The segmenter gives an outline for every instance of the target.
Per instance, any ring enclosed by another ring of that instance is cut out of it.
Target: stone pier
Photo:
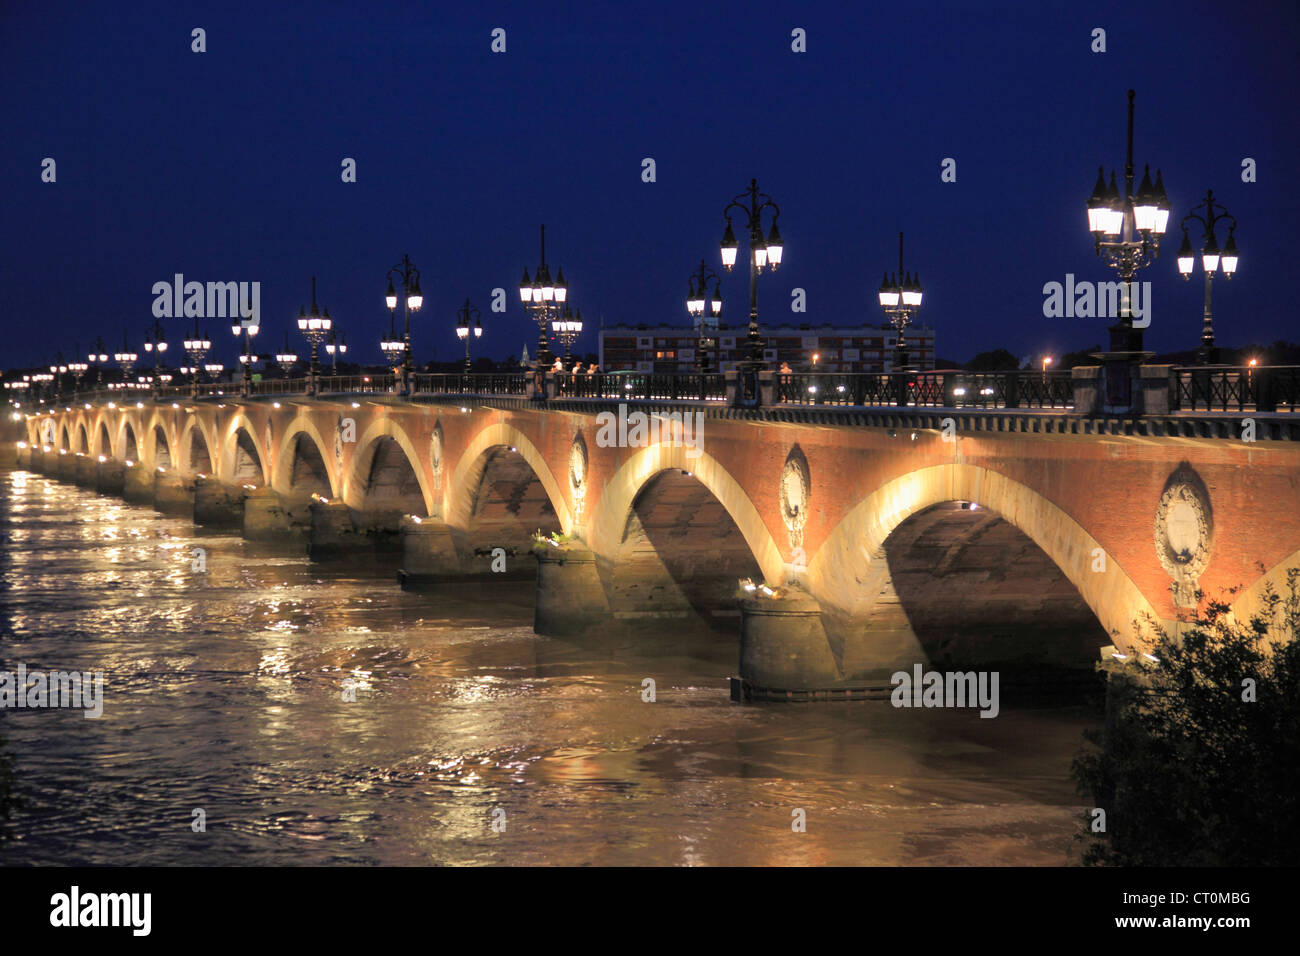
[[[96,463],[94,488],[98,494],[119,497],[124,497],[125,479],[125,467],[121,462],[113,459],[101,457]]]
[[[354,522],[351,510],[343,502],[315,499],[310,506],[311,522],[310,526],[309,555],[312,560],[342,559],[356,556],[369,548],[369,543]]]
[[[242,536],[248,540],[273,541],[281,540],[306,539],[311,533],[313,499],[305,496],[293,498],[281,494],[268,487],[263,486],[246,491],[243,503]]]
[[[534,631],[545,636],[565,636],[581,634],[610,625],[613,619],[605,592],[597,569],[595,555],[580,542],[564,542],[558,546],[543,544],[532,549],[538,563]]]
[[[243,523],[244,499],[245,488],[227,485],[210,476],[200,475],[195,478],[194,487],[193,518],[196,523],[208,526],[222,528],[240,528]]]
[[[455,546],[451,530],[445,523],[434,517],[403,516],[401,527],[403,564],[397,575],[402,587],[409,590],[428,590],[439,582],[457,578],[462,575],[462,564]]]
[[[184,476],[172,471],[157,470],[155,474],[153,504],[156,510],[163,513],[187,516],[193,518],[195,494],[194,479],[187,480]]]
[[[823,625],[821,605],[805,590],[797,585],[788,585],[779,589],[770,597],[760,589],[740,601],[741,613],[740,677],[746,686],[746,696],[779,697],[789,691],[798,692],[832,688],[843,680]]]
[[[124,465],[124,497],[128,502],[152,506],[154,501],[153,472],[139,462]]]
[[[75,456],[74,467],[74,475],[73,479],[78,486],[85,488],[94,488],[96,483],[96,459],[83,453],[79,453]]]

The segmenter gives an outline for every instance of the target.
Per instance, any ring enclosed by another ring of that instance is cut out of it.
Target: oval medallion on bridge
[[[1213,524],[1208,492],[1197,474],[1185,464],[1174,471],[1167,481],[1156,511],[1155,524],[1155,545],[1160,562],[1173,581],[1173,591],[1175,606],[1185,608],[1195,607],[1199,578],[1208,564],[1212,542]]]
[[[571,447],[569,457],[569,480],[572,496],[575,503],[575,510],[582,511],[582,502],[585,496],[585,487],[588,465],[588,458],[586,445],[581,430],[575,434]]]
[[[782,517],[788,532],[792,549],[801,548],[810,492],[810,481],[808,464],[801,450],[796,445],[789,453],[780,477],[779,498]]]
[[[434,488],[440,488],[442,478],[444,443],[443,431],[440,419],[435,422],[432,434],[430,451],[432,471],[434,479]]]

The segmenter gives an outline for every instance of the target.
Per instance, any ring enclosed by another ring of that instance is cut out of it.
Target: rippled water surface
[[[1074,831],[1081,806],[1067,772],[1091,713],[1017,708],[1004,691],[1001,716],[983,721],[973,712],[895,710],[884,703],[740,706],[729,702],[726,678],[735,671],[736,638],[617,641],[580,645],[533,635],[531,584],[408,595],[395,585],[394,564],[368,560],[350,568],[312,563],[294,550],[253,544],[23,471],[0,471],[0,669],[104,670],[106,702],[99,721],[70,710],[0,711],[0,751],[9,754],[12,809],[0,847],[2,863],[133,864],[1067,864],[1075,859]],[[641,702],[641,681],[656,680],[657,702]],[[807,833],[790,831],[795,808],[806,811]],[[196,807],[206,812],[207,832],[190,829]],[[194,547],[206,550],[206,573],[193,570]],[[505,833],[491,829],[493,809],[505,809]],[[343,701],[347,679],[357,682],[356,703]]]

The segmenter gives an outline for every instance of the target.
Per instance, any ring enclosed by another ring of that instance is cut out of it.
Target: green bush
[[[1148,622],[1147,648],[1157,664],[1143,658],[1107,668],[1111,673],[1105,729],[1085,735],[1094,746],[1075,758],[1072,771],[1081,791],[1106,813],[1106,832],[1091,832],[1092,814],[1086,816],[1084,862],[1093,865],[1148,866],[1228,866],[1295,865],[1300,859],[1300,640],[1300,597],[1296,594],[1300,568],[1288,571],[1288,598],[1266,591],[1263,611],[1246,624],[1231,619],[1227,603],[1210,601],[1178,641]]]

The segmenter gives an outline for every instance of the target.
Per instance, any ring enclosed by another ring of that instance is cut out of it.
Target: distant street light
[[[289,350],[288,334],[286,331],[284,351],[275,355],[275,360],[287,378],[291,370],[298,361],[298,356]]]
[[[734,197],[723,211],[726,222],[724,235],[720,243],[722,264],[731,273],[737,259],[738,243],[733,227],[731,210],[735,209],[744,219],[744,224],[748,231],[750,251],[749,262],[749,327],[746,339],[746,367],[749,374],[745,386],[746,399],[757,398],[757,371],[762,367],[764,343],[759,333],[757,298],[757,278],[769,264],[774,272],[781,264],[783,256],[783,243],[778,229],[779,207],[768,195],[759,191],[755,178],[748,189]],[[765,209],[771,209],[771,228],[765,241],[762,229],[762,214]]]
[[[905,338],[905,329],[912,322],[913,314],[922,306],[923,292],[918,273],[915,277],[903,270],[903,232],[899,232],[899,267],[897,275],[885,275],[878,291],[879,302],[897,333],[893,366],[894,370],[907,370],[909,361]]]
[[[103,366],[108,360],[108,355],[104,350],[106,347],[103,342],[102,337],[97,336],[94,350],[88,354],[88,362],[96,365],[97,369],[97,376],[96,383],[98,387],[103,387]]]
[[[552,320],[552,330],[560,339],[564,347],[563,364],[566,370],[570,368],[570,352],[572,344],[581,333],[583,326],[580,309],[576,314],[571,310],[570,303],[566,303],[560,318]]]
[[[1178,269],[1185,281],[1189,280],[1194,268],[1195,256],[1186,228],[1190,219],[1200,223],[1204,239],[1201,257],[1205,278],[1205,286],[1201,345],[1197,350],[1198,364],[1217,364],[1218,352],[1214,342],[1211,287],[1215,272],[1221,266],[1227,280],[1231,280],[1237,268],[1238,254],[1235,238],[1236,219],[1220,204],[1215,201],[1211,190],[1207,190],[1207,196],[1182,220],[1183,242],[1178,254]],[[1225,246],[1221,253],[1216,240],[1215,224],[1222,219],[1230,220],[1229,231]],[[1204,216],[1195,211],[1204,208]],[[1216,206],[1220,211],[1215,214]]]
[[[297,320],[299,331],[310,344],[311,350],[308,394],[315,395],[318,375],[318,346],[329,334],[332,328],[332,320],[326,308],[322,314],[316,300],[316,278],[312,276],[312,307],[310,315],[300,308],[300,314]]]
[[[332,374],[337,376],[337,365],[339,355],[346,354],[347,350],[346,338],[345,334],[339,334],[336,326],[331,328],[329,341],[325,346],[327,353],[332,358]]]
[[[539,348],[536,368],[543,372],[550,366],[552,359],[547,333],[548,327],[554,319],[562,318],[562,308],[567,300],[567,283],[560,267],[553,282],[545,256],[545,224],[541,228],[541,260],[536,270],[534,279],[530,280],[528,270],[524,269],[519,288],[521,299],[526,311],[539,327]]]
[[[716,347],[716,342],[710,332],[717,330],[722,306],[722,299],[720,291],[720,277],[708,267],[706,261],[702,259],[698,270],[690,276],[687,301],[688,314],[694,318],[697,329],[697,368],[702,374],[710,371],[709,350]]]
[[[387,275],[388,285],[385,297],[386,305],[390,312],[390,318],[394,316],[398,298],[393,282],[395,276],[400,278],[403,292],[404,323],[403,354],[401,369],[401,394],[410,394],[410,377],[412,370],[412,362],[410,316],[411,312],[419,311],[422,306],[423,298],[420,286],[420,270],[410,261],[409,256],[404,254],[403,260],[390,269]],[[381,348],[387,355],[390,351],[381,344]]]
[[[470,300],[467,298],[463,307],[457,311],[458,322],[456,331],[458,337],[464,341],[465,347],[465,373],[469,374],[471,370],[470,343],[472,338],[482,337],[481,312],[470,304]]]

